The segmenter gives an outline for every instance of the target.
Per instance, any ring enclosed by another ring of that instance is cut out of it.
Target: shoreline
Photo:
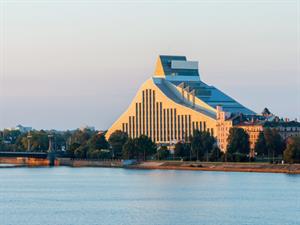
[[[204,171],[227,172],[245,172],[268,173],[275,173],[296,174],[300,174],[300,164],[278,164],[247,162],[242,163],[228,162],[207,162],[169,161],[151,161],[141,162],[137,164],[131,165],[125,165],[120,161],[80,160],[72,160],[68,158],[59,158],[55,166],[64,166],[78,168],[82,167],[115,168],[134,169],[157,170],[175,170]],[[0,160],[0,169],[3,168],[34,167],[49,167],[45,165],[32,164],[28,164],[21,161],[2,160],[2,163]]]
[[[230,162],[224,163],[197,162],[196,162],[143,162],[143,163],[127,167],[130,169],[144,169],[153,170],[157,169],[168,170],[180,170],[201,171],[205,171],[226,172],[245,172],[268,173],[275,173],[296,174],[300,174],[300,164],[279,164],[257,163],[234,163]]]

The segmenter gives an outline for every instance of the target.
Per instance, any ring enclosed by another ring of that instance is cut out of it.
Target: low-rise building
[[[257,142],[260,132],[262,132],[266,129],[276,129],[281,136],[284,141],[289,137],[294,136],[300,136],[300,123],[296,121],[291,121],[280,119],[272,115],[265,115],[267,114],[260,115],[226,114],[223,110],[222,112],[222,107],[217,107],[217,129],[218,133],[217,138],[218,144],[221,150],[225,152],[227,148],[228,142],[228,138],[230,129],[234,127],[243,129],[247,132],[249,136],[250,150],[250,156],[256,156],[254,151],[256,142]]]

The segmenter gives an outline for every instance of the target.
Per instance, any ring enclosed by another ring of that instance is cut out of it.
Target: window
[[[136,131],[135,136],[138,137],[138,121],[139,123],[138,118],[139,118],[138,109],[138,103],[136,103],[136,108],[135,106],[136,112],[135,118],[136,120],[136,130],[135,128]]]
[[[152,137],[152,92],[150,88],[149,91],[149,119],[148,117],[149,125],[149,135],[148,133],[149,137],[153,138]]]
[[[185,136],[184,134],[185,141],[187,139],[188,133],[188,126],[187,128],[188,124],[187,119],[187,115],[185,115],[185,127],[184,125],[185,129]]]
[[[184,132],[184,127],[185,129],[184,121],[184,117],[185,116],[181,115],[181,133],[182,131],[181,136],[183,140],[185,135]]]
[[[192,125],[192,130],[194,136],[195,126],[195,122],[193,120]]]
[[[170,109],[170,140],[174,139],[173,138],[173,109]]]
[[[131,122],[131,116],[129,116],[129,131],[128,136],[131,137],[131,130],[132,132],[131,127],[132,127]]]
[[[146,124],[146,134],[148,137],[148,89],[146,89],[146,118],[145,120]]]
[[[181,134],[180,129],[181,129],[180,120],[180,115],[178,115],[177,118],[178,124],[177,122],[178,130],[177,128],[178,132],[178,139],[181,139],[181,135],[179,134]]]
[[[131,135],[134,139],[135,135],[135,119],[133,115],[132,118],[132,135]]]
[[[160,102],[160,140],[163,141],[162,134],[163,134],[162,123],[162,102]]]
[[[155,142],[156,138],[155,140],[156,134],[156,124],[155,120],[156,116],[155,105],[156,107],[155,102],[155,92],[153,89],[152,94],[152,122],[153,120],[152,125],[152,130],[153,128],[152,132],[153,134],[152,138]]]
[[[138,124],[139,128],[139,135],[143,134],[142,133],[142,128],[141,123],[142,119],[141,114],[141,103],[139,103],[139,126]]]
[[[160,131],[159,126],[159,104],[160,103],[156,102],[156,140],[159,141],[159,129]]]
[[[174,137],[177,141],[177,127],[176,123],[177,113],[175,108],[174,111]]]
[[[143,111],[142,109],[143,115],[143,117],[142,122],[143,120],[142,134],[145,134],[145,91],[143,91],[142,94],[142,99],[143,97],[142,101],[142,105]]]
[[[166,141],[166,109],[163,109],[163,140]]]
[[[167,131],[167,141],[170,141],[170,120],[169,113],[169,109],[167,109],[167,119],[166,117],[167,123],[166,122]]]
[[[188,136],[191,136],[192,133],[191,128],[191,115],[188,115],[188,121],[189,127]]]

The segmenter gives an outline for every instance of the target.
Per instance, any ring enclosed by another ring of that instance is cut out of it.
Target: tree
[[[95,132],[89,129],[85,129],[81,130],[77,129],[77,130],[73,132],[70,138],[71,138],[71,143],[77,142],[75,143],[80,143],[81,145],[86,143],[94,134]]]
[[[161,146],[161,148],[157,150],[157,151],[156,155],[158,160],[163,160],[167,159],[170,155],[170,151],[168,150],[166,146]]]
[[[211,136],[209,132],[205,131],[194,130],[194,134],[191,138],[191,147],[193,155],[193,158],[196,158],[197,161],[204,158],[202,157],[206,154],[207,157],[206,158],[208,161],[208,157],[209,153],[212,149],[215,142],[215,140],[213,136]]]
[[[136,139],[133,139],[129,138],[123,146],[122,151],[122,158],[125,159],[132,159],[137,158],[137,152]]]
[[[64,143],[68,142],[68,146],[67,151],[70,157],[74,158],[100,158],[101,156],[101,151],[97,151],[99,146],[98,143],[100,137],[99,137],[97,132],[89,129],[78,129],[72,132],[68,131],[67,131],[62,134],[60,134],[60,145],[58,142],[58,147],[63,145],[61,144]],[[59,137],[57,133],[54,134],[55,141],[57,141],[57,137]],[[105,146],[108,146],[107,142]],[[101,140],[100,143],[102,143]]]
[[[3,139],[1,135],[0,137],[0,151],[5,151],[6,150],[5,147],[6,147]]]
[[[202,141],[203,149],[205,153],[206,157],[206,161],[210,160],[209,159],[209,155],[213,148],[213,146],[215,142],[215,140],[213,136],[211,136],[209,132],[206,131],[202,133]]]
[[[87,157],[88,149],[89,151],[88,145],[81,145],[80,147],[75,150],[75,157],[77,158],[81,158],[86,159]]]
[[[141,154],[143,159],[145,162],[147,158],[147,157],[151,156],[156,153],[157,149],[156,145],[150,138],[145,135],[142,135],[136,139],[136,144],[137,150],[139,153],[139,159],[141,158]]]
[[[53,146],[56,151],[60,151],[64,148],[66,147],[66,140],[67,140],[65,135],[64,133],[66,132],[50,131],[53,133],[54,137],[54,141]]]
[[[289,137],[287,140],[287,145],[285,150],[284,151],[284,161],[288,162],[289,163],[300,163],[300,137]]]
[[[249,154],[250,151],[249,136],[245,130],[241,128],[231,128],[229,132],[227,150],[226,154],[227,153],[228,153],[232,155],[234,161],[245,161],[246,155]]]
[[[265,138],[264,132],[262,130],[259,134],[258,138],[255,144],[255,153],[256,151],[258,155],[262,155],[263,156],[268,154],[268,150]]]
[[[89,149],[87,153],[87,158],[90,159],[99,159],[101,156],[101,150],[97,149]]]
[[[190,145],[185,143],[179,142],[178,141],[175,145],[174,156],[177,158],[182,158],[186,160],[191,159],[191,150]]]
[[[88,143],[89,147],[94,150],[96,149],[99,150],[103,149],[107,149],[109,148],[109,144],[106,140],[105,135],[96,133],[89,139]]]
[[[6,141],[10,143],[10,145],[16,144],[16,142],[19,136],[21,136],[21,132],[18,130],[12,130],[4,129],[1,134],[1,135],[3,139],[3,141]]]
[[[123,160],[124,159],[132,159],[143,160],[145,161],[148,157],[153,155],[155,154],[157,149],[155,143],[148,137],[144,135],[141,135],[140,137],[132,139],[130,137],[123,146],[122,151]]]
[[[284,146],[284,142],[282,139],[282,138],[276,129],[274,129],[266,128],[264,131],[265,141],[266,139],[266,145],[268,152],[268,158],[270,158],[270,154],[272,154],[273,160],[274,162],[274,158],[278,156],[283,154]]]
[[[45,152],[47,151],[49,146],[48,147],[49,142],[48,138],[48,134],[46,131],[42,130],[38,131],[31,131],[30,133],[31,137],[30,146],[30,151],[37,152]],[[22,140],[21,140],[24,150],[27,149],[28,141],[27,135],[23,136]]]
[[[74,143],[72,143],[69,147],[67,151],[67,152],[71,158],[74,158],[75,157],[75,153],[76,149],[78,149],[80,146],[80,144],[76,142]]]
[[[257,141],[255,145],[255,150],[258,154],[263,156],[268,155],[268,158],[273,157],[274,162],[274,158],[278,156],[283,154],[284,145],[285,145],[283,140],[281,136],[276,129],[265,128],[263,132],[260,132]]]
[[[199,130],[195,130],[194,133],[194,134],[191,138],[191,146],[193,157],[194,159],[195,157],[197,161],[204,155],[204,151],[203,149],[202,142],[201,138],[202,134]]]
[[[209,161],[215,162],[217,161],[221,161],[222,158],[224,154],[217,146],[214,146],[209,156]]]
[[[121,130],[117,130],[111,134],[108,141],[112,148],[112,153],[113,157],[117,157],[117,158],[121,156],[122,152],[123,145],[127,142],[128,138],[128,137],[127,133],[121,131]]]

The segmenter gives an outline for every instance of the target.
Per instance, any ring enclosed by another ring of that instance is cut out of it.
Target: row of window
[[[155,90],[147,89],[142,91],[142,102],[135,102],[135,115],[129,117],[128,123],[122,123],[122,130],[128,133],[129,137],[133,138],[139,136],[143,134],[151,137],[153,141],[160,142],[170,142],[174,140],[187,140],[187,136],[188,137],[192,135],[192,131],[197,130],[208,130],[213,136],[213,129],[207,129],[205,121],[192,121],[191,115],[178,115],[176,108],[163,108],[162,102],[157,102],[155,98]]]
[[[277,130],[282,131],[288,131],[286,132],[290,131],[291,132],[296,131],[300,131],[300,127],[283,127],[285,128],[281,127],[279,128],[277,128]]]

